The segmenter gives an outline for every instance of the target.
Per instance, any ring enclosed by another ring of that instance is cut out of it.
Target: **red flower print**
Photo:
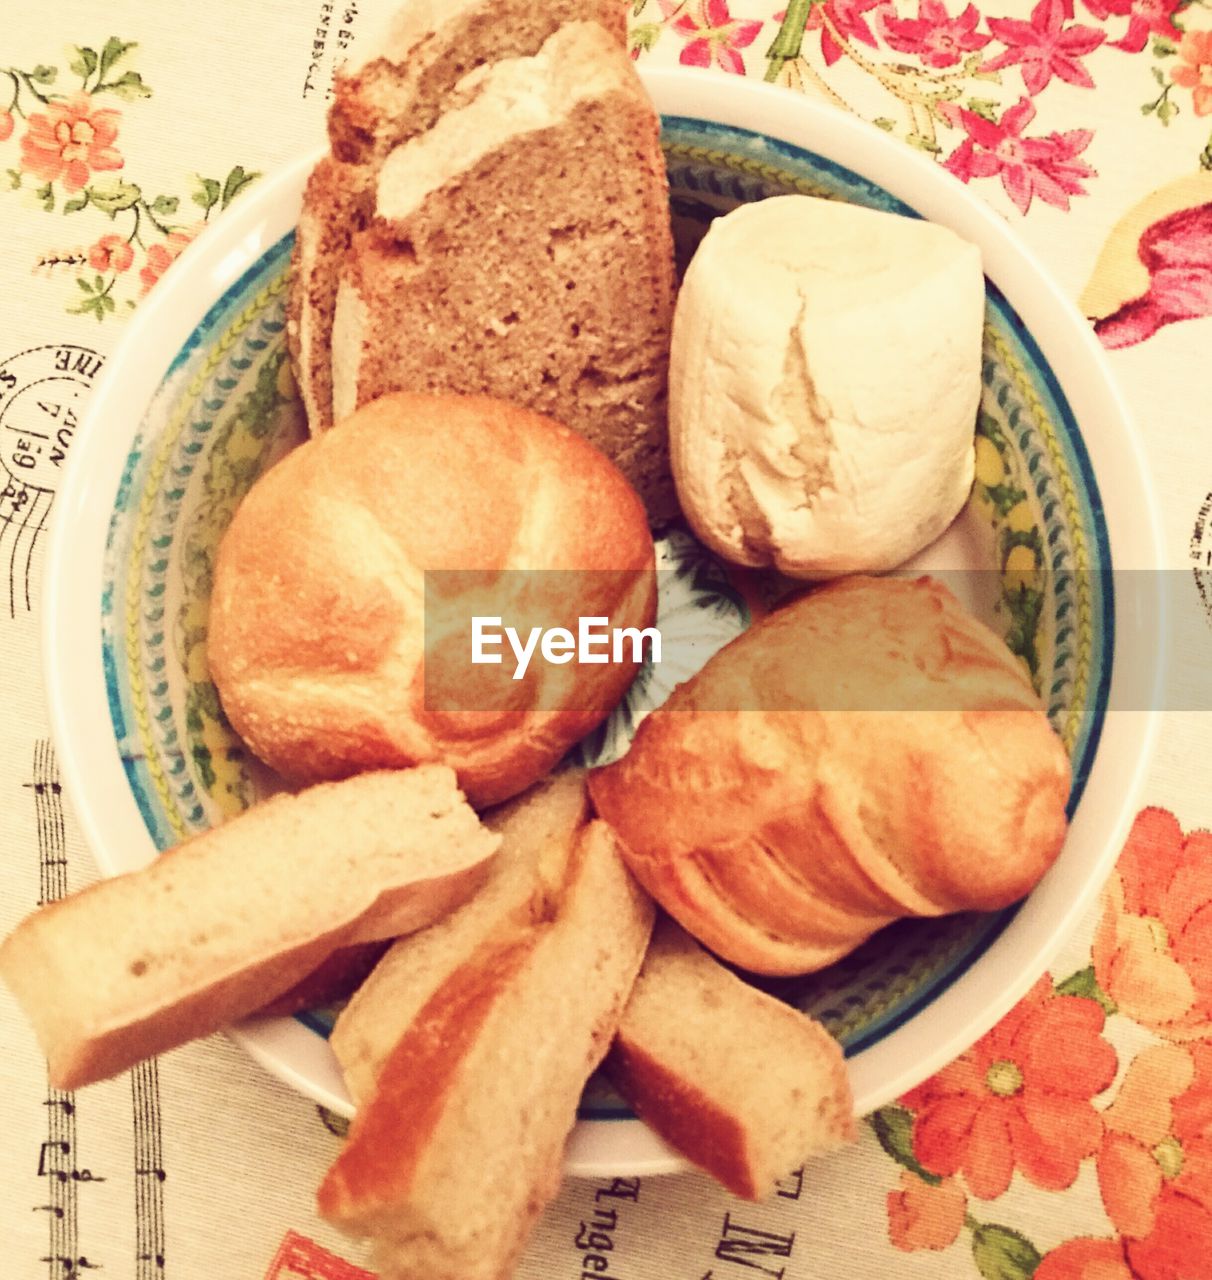
[[[815,30],[821,31],[821,48],[826,65],[833,66],[844,52],[839,40],[854,39],[875,49],[878,42],[865,15],[874,11],[877,17],[884,14],[895,15],[891,0],[825,0],[810,6],[804,29],[806,33]],[[774,15],[774,21],[782,22],[786,16],[785,10]]]
[[[950,17],[942,0],[919,0],[917,19],[885,17],[882,23],[882,33],[889,46],[899,52],[916,55],[928,66],[941,69],[958,63],[964,53],[983,48],[992,37],[975,31],[981,16],[974,5],[970,4],[954,18]]]
[[[1020,212],[1026,215],[1034,197],[1063,210],[1069,210],[1069,196],[1087,194],[1080,182],[1097,174],[1092,167],[1075,157],[1088,146],[1094,135],[1089,130],[1075,130],[1028,139],[1021,135],[1036,113],[1030,98],[1022,98],[995,123],[964,108],[952,108],[952,117],[962,124],[968,136],[944,162],[946,168],[967,183],[975,177],[1000,176],[1003,187]]]
[[[1109,47],[1135,53],[1143,50],[1151,33],[1177,41],[1183,33],[1173,24],[1173,16],[1184,0],[1083,0],[1084,7],[1096,18],[1104,20],[1113,15],[1128,17],[1128,29],[1119,41],[1109,43]]]
[[[1006,50],[984,64],[981,70],[994,71],[1021,64],[1024,85],[1031,96],[1040,93],[1054,76],[1080,87],[1093,88],[1094,82],[1079,60],[1100,45],[1105,38],[1103,32],[1076,23],[1065,26],[1065,20],[1073,15],[1071,0],[1040,0],[1032,11],[1030,22],[1008,18],[988,18],[990,32],[1007,46]]]
[[[1186,1280],[1192,1273],[1192,1258],[1206,1258],[1212,1249],[1212,1045],[1200,1042],[1189,1051],[1174,1044],[1155,1045],[1143,1051],[1131,1064],[1114,1103],[1105,1113],[1106,1135],[1097,1163],[1100,1190],[1108,1216],[1125,1241],[1125,1253],[1133,1274],[1143,1280]]]
[[[688,10],[672,23],[673,29],[688,40],[678,60],[685,65],[708,67],[714,64],[732,74],[745,75],[744,65],[739,51],[751,45],[764,25],[760,20],[738,20],[731,17],[727,0],[694,0]],[[667,16],[678,7],[666,1]]]
[[[971,1193],[985,1200],[1007,1191],[1015,1168],[1042,1190],[1061,1190],[1073,1184],[1083,1160],[1098,1150],[1103,1134],[1102,1119],[1090,1100],[1110,1085],[1116,1073],[1116,1051],[1100,1035],[1106,1018],[1098,1002],[1086,998],[1054,995],[1046,974],[1010,1014],[966,1053],[902,1100],[916,1112],[913,1129],[913,1154],[925,1169],[944,1178],[962,1172]]]
[[[93,171],[115,170],[122,167],[123,159],[113,145],[118,132],[119,112],[111,109],[95,110],[88,94],[80,92],[65,100],[51,102],[45,112],[29,115],[27,131],[21,141],[23,167],[36,178],[49,183],[61,179],[66,192],[76,192],[84,187]]]
[[[961,1186],[950,1178],[935,1185],[927,1182],[914,1173],[904,1169],[901,1174],[900,1189],[887,1194],[889,1238],[895,1247],[904,1251],[943,1250],[955,1242],[963,1226],[966,1210],[967,1198]]]
[[[0,142],[7,141],[11,136],[14,130],[15,122],[12,111],[0,111]]]
[[[157,282],[164,273],[205,224],[200,222],[192,227],[178,229],[169,234],[165,241],[151,246],[147,252],[146,265],[140,270],[139,277],[143,285],[142,293],[146,294]]]
[[[1117,1239],[1078,1238],[1065,1242],[1045,1256],[1034,1273],[1033,1280],[1136,1280],[1125,1259],[1123,1242]]]
[[[1179,62],[1172,71],[1172,78],[1175,84],[1193,90],[1193,108],[1197,116],[1212,114],[1212,31],[1188,31],[1183,37],[1178,50]]]
[[[1206,1035],[1212,1028],[1212,833],[1197,832],[1185,837],[1175,816],[1162,808],[1146,808],[1137,817],[1103,897],[1103,914],[1092,944],[1097,981],[1128,1017],[1172,1040]],[[1170,320],[1212,313],[1212,205],[1202,205],[1165,217],[1143,233],[1139,253],[1152,275],[1150,291],[1099,323],[1095,330],[1106,345],[1118,348],[1142,339]]]
[[[88,263],[95,270],[99,272],[113,271],[118,274],[125,271],[133,264],[134,252],[126,238],[119,235],[112,234],[104,236],[88,250]]]

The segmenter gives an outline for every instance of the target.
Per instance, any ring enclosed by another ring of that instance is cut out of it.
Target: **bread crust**
[[[489,398],[400,394],[370,404],[338,429],[304,443],[257,481],[224,534],[217,558],[207,647],[211,672],[232,725],[258,756],[292,781],[310,781],[437,760],[452,765],[473,804],[492,804],[518,793],[554,767],[565,751],[604,718],[638,670],[636,663],[555,666],[534,661],[524,680],[510,684],[504,666],[472,667],[468,650],[426,644],[426,572],[483,571],[487,614],[535,610],[575,628],[578,616],[608,616],[615,626],[647,627],[655,617],[656,587],[653,542],[640,501],[611,462],[570,429],[519,407]],[[431,578],[430,613],[443,601]],[[467,622],[461,596],[453,605],[459,625]]]
[[[727,959],[761,973],[809,972],[840,957],[892,917],[1002,908],[1026,894],[1056,857],[1066,835],[1069,764],[1024,671],[998,637],[965,612],[947,589],[935,581],[853,578],[827,586],[783,608],[731,643],[642,723],[627,756],[589,777],[596,812],[614,826],[636,877],[689,931]]]

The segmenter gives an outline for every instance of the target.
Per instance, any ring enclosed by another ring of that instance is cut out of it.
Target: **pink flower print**
[[[1085,7],[1096,19],[1105,20],[1111,16],[1125,16],[1129,19],[1126,34],[1118,41],[1112,42],[1107,46],[1134,53],[1143,51],[1151,33],[1175,40],[1181,39],[1182,32],[1174,26],[1173,17],[1183,0],[1082,0]]]
[[[101,237],[88,251],[88,263],[95,271],[120,273],[127,270],[133,263],[134,253],[130,243],[122,235],[110,234]]]
[[[879,45],[866,16],[874,10],[877,16],[895,13],[890,0],[826,0],[810,7],[804,30],[809,31],[819,30],[821,34],[821,48],[826,65],[833,66],[845,51],[837,38],[856,40],[873,48]],[[773,15],[775,21],[781,23],[787,14],[785,10]]]
[[[1021,63],[1024,85],[1031,96],[1040,93],[1054,76],[1080,87],[1093,88],[1095,83],[1079,60],[1099,46],[1105,38],[1104,33],[1094,28],[1078,24],[1064,25],[1073,14],[1071,0],[1040,0],[1032,11],[1030,22],[1008,18],[989,18],[989,31],[1007,46],[1006,50],[983,65],[982,71],[994,71]]]
[[[1175,84],[1192,90],[1194,113],[1198,116],[1212,114],[1212,31],[1188,31],[1183,37],[1178,50],[1180,62],[1172,71],[1172,78]]]
[[[28,116],[28,129],[21,141],[23,167],[33,176],[49,184],[61,178],[65,192],[78,192],[86,185],[92,171],[116,170],[122,167],[123,159],[113,144],[117,136],[120,113],[111,109],[94,110],[89,94],[80,92],[65,100],[50,102],[45,114],[38,113]]]
[[[162,243],[153,244],[147,251],[146,263],[139,273],[143,295],[149,291],[203,227],[206,223],[200,222],[188,227],[179,228],[171,232]]]
[[[15,120],[12,111],[0,111],[0,142],[7,141],[14,131]]]
[[[727,0],[695,0],[684,13],[672,23],[673,30],[688,40],[678,60],[684,65],[704,67],[715,65],[732,74],[745,75],[745,70],[740,51],[752,44],[763,26],[762,21],[732,19]],[[665,0],[666,17],[678,7]]]
[[[1071,195],[1087,195],[1080,182],[1097,174],[1093,168],[1076,157],[1088,146],[1093,136],[1090,130],[1076,130],[1033,138],[1022,137],[1023,131],[1036,115],[1031,99],[1023,97],[995,123],[962,107],[953,109],[953,115],[969,135],[944,162],[945,167],[966,183],[977,177],[1000,176],[1003,188],[1022,214],[1026,214],[1034,197],[1067,212]]]
[[[1096,323],[1094,330],[1106,348],[1117,349],[1145,341],[1167,323],[1212,315],[1212,203],[1177,211],[1155,222],[1141,235],[1137,254],[1151,275],[1147,292]]]
[[[899,52],[917,55],[926,66],[941,69],[958,63],[963,54],[983,48],[992,37],[975,31],[981,17],[974,5],[970,4],[954,18],[949,16],[942,0],[919,0],[917,19],[885,17],[882,23],[882,33],[889,46]]]

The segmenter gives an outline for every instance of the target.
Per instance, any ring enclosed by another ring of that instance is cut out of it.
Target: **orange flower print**
[[[1068,1241],[1048,1253],[1042,1260],[1034,1273],[1033,1280],[1135,1280],[1124,1256],[1123,1241],[1108,1239],[1080,1238]]]
[[[8,141],[14,131],[15,121],[12,111],[0,111],[0,142]]]
[[[1197,116],[1212,114],[1212,31],[1188,31],[1183,36],[1178,49],[1179,62],[1172,71],[1172,78],[1175,84],[1193,90],[1193,108]]]
[[[133,263],[134,251],[125,237],[113,234],[104,236],[88,250],[88,263],[95,271],[120,273],[127,270]]]
[[[945,1249],[955,1242],[964,1224],[967,1200],[963,1189],[954,1179],[947,1179],[935,1185],[927,1182],[908,1170],[902,1170],[899,1189],[888,1193],[887,1202],[889,1237],[895,1247],[904,1251]]]
[[[1212,1044],[1200,1043],[1189,1050],[1173,1044],[1154,1045],[1140,1053],[1128,1069],[1114,1103],[1105,1112],[1106,1136],[1096,1164],[1101,1195],[1109,1218],[1124,1239],[1126,1258],[1138,1280],[1183,1280],[1192,1275],[1192,1259],[1212,1257]]]
[[[142,293],[146,294],[157,282],[172,263],[192,240],[205,224],[199,223],[187,228],[180,228],[170,233],[163,243],[155,244],[148,249],[146,263],[138,275],[143,286]]]
[[[1185,1040],[1212,1032],[1212,833],[1197,832],[1185,837],[1174,815],[1160,808],[1146,808],[1137,817],[1104,895],[1103,914],[1093,940],[1093,960],[1098,983],[1128,1017],[1170,1039]]]
[[[1090,1100],[1113,1083],[1117,1061],[1115,1051],[1101,1035],[1106,1015],[1094,999],[1053,995],[1050,977],[1046,974],[1004,1020],[956,1061],[902,1099],[914,1111],[913,1152],[926,1170],[945,1178],[962,1172],[971,1193],[985,1200],[1005,1193],[1016,1168],[1033,1184],[1048,1191],[1067,1188],[1075,1181],[1082,1161],[1098,1149],[1103,1135],[1102,1119]]]
[[[119,112],[111,109],[94,109],[89,94],[80,92],[65,100],[50,102],[45,113],[31,114],[28,119],[28,129],[21,141],[23,167],[35,177],[48,183],[61,180],[66,192],[80,191],[87,183],[92,172],[120,169],[124,160],[113,145],[118,133]]]

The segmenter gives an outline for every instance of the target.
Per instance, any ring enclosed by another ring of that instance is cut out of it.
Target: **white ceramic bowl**
[[[1072,527],[1056,536],[1077,538],[1077,571],[1091,570],[1092,591],[1082,706],[1055,703],[1054,720],[1069,717],[1067,739],[1078,763],[1080,797],[1063,855],[1022,907],[981,928],[906,998],[884,1004],[851,1039],[849,1065],[858,1108],[863,1115],[897,1097],[962,1052],[1023,995],[1085,910],[1112,866],[1133,815],[1157,726],[1151,712],[1112,709],[1130,671],[1135,689],[1160,686],[1161,596],[1137,589],[1130,602],[1113,591],[1106,569],[1157,569],[1162,563],[1158,518],[1140,449],[1101,352],[1087,324],[1001,219],[940,167],[861,121],[788,92],[743,80],[671,70],[646,73],[645,81],[666,123],[671,171],[684,184],[682,218],[777,190],[814,190],[910,211],[948,226],[980,246],[1006,342],[1019,344],[1007,358],[1053,420],[1037,458],[1042,476],[1027,499],[1045,522],[1054,481],[1072,498]],[[147,863],[165,841],[140,778],[148,760],[122,731],[126,694],[114,674],[113,594],[133,525],[153,518],[141,495],[162,497],[165,482],[140,470],[216,330],[215,317],[263,280],[282,278],[284,240],[297,220],[303,183],[316,157],[308,156],[259,184],[187,251],[141,308],[95,387],[55,508],[44,585],[44,665],[54,735],[71,801],[101,869],[111,874]],[[331,1109],[348,1113],[349,1103],[325,1039],[296,1019],[254,1019],[232,1032],[263,1066]],[[585,1118],[576,1126],[567,1165],[576,1174],[653,1173],[681,1167],[666,1146],[632,1118]],[[923,557],[929,567],[974,566],[971,519]],[[280,299],[260,340],[227,382],[280,338]],[[1029,423],[1002,459],[1013,470],[1035,446]],[[841,1001],[819,985],[800,1003],[828,1016]],[[1052,637],[1049,662],[1070,661]],[[864,981],[879,967],[879,936]],[[142,662],[147,638],[130,649]],[[201,805],[194,825],[209,821]]]

